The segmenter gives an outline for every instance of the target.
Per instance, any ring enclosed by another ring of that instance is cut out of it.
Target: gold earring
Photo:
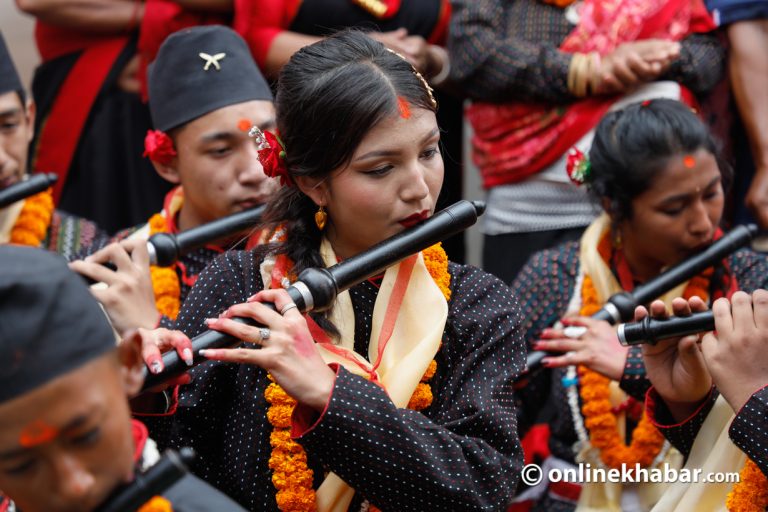
[[[318,210],[315,214],[314,219],[317,227],[321,232],[326,224],[327,218],[327,214],[324,210],[323,206],[320,206]]]

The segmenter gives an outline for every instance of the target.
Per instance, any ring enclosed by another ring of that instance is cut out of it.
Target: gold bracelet
[[[589,54],[591,61],[591,70],[590,70],[588,87],[591,95],[598,95],[598,88],[601,82],[601,55],[597,52],[592,52]]]
[[[575,81],[576,71],[583,54],[578,53],[574,53],[569,64],[568,74],[567,79],[567,88],[571,94],[575,95]]]
[[[573,95],[579,98],[586,96],[586,88],[587,68],[589,65],[589,60],[587,55],[582,53],[575,53],[571,63],[573,72],[572,74],[571,87],[571,91]]]

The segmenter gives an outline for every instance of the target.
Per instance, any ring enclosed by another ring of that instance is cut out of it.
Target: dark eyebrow
[[[263,130],[261,131],[268,130],[273,130],[276,126],[276,120],[275,118],[271,118],[259,124],[258,125],[259,129]]]
[[[362,160],[374,157],[391,156],[395,155],[399,153],[399,151],[390,149],[383,150],[377,150],[369,152],[353,160],[356,161]],[[421,139],[420,144],[423,144],[427,141],[432,138],[439,133],[439,129],[437,126],[426,135],[426,136]]]
[[[88,422],[88,415],[81,415],[76,417],[60,430],[60,432],[65,432],[75,430]],[[30,448],[20,447],[0,453],[0,460],[6,460],[15,458],[24,455]]]
[[[670,203],[673,203],[679,201],[684,201],[693,194],[678,194],[680,195],[671,196],[662,200],[660,204],[663,205]],[[711,187],[721,180],[720,176],[714,178],[704,187],[704,191],[705,190]]]
[[[220,131],[222,132],[215,132],[204,136],[200,139],[204,143],[214,142],[221,141],[227,141],[236,137],[232,132]]]
[[[0,111],[0,117],[3,117],[17,115],[21,113],[22,113],[22,109],[18,107],[15,107],[8,110],[2,111]]]

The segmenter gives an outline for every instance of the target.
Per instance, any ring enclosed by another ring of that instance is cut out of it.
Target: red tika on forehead
[[[250,130],[253,125],[250,120],[246,119],[240,119],[238,122],[237,126],[240,131],[247,132]]]
[[[683,159],[683,164],[686,168],[690,169],[694,168],[696,163],[695,158],[691,155],[686,155]]]
[[[59,431],[54,427],[50,426],[39,420],[36,421],[27,426],[22,432],[19,439],[19,443],[22,447],[27,448],[46,443],[57,437]]]
[[[400,115],[403,119],[409,119],[411,115],[410,107],[408,101],[402,97],[398,95],[398,107]]]

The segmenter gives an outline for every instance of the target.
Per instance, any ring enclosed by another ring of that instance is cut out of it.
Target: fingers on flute
[[[251,364],[263,366],[267,358],[266,349],[260,350],[256,350],[245,348],[237,348],[235,349],[209,349],[201,350],[200,354],[210,360],[214,360],[218,361],[245,364]]]

